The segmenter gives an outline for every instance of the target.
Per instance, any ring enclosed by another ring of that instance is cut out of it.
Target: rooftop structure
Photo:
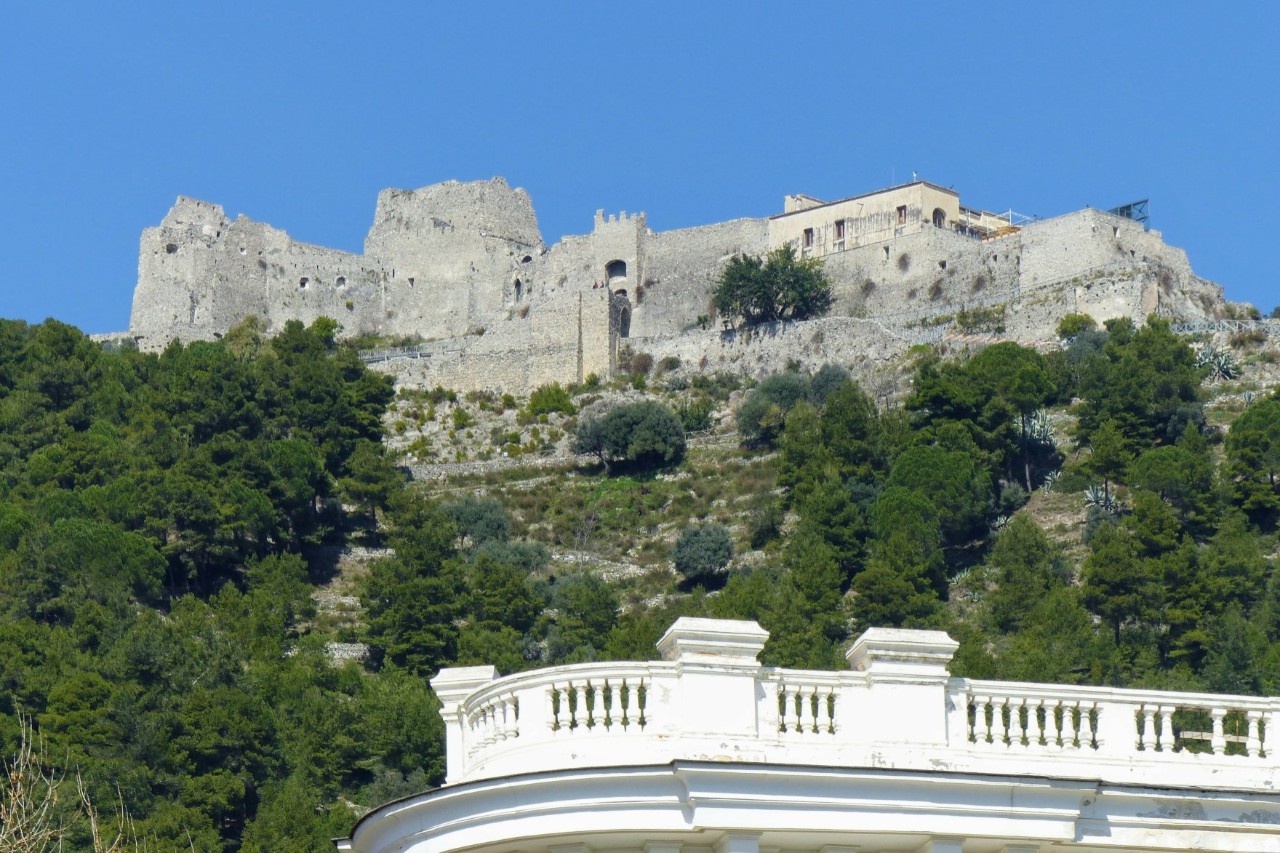
[[[949,676],[948,665],[958,644],[941,632],[871,628],[849,649],[849,671],[821,672],[764,667],[756,659],[768,635],[754,622],[681,618],[661,639],[661,662],[599,663],[556,667],[499,678],[492,666],[445,669],[433,680],[447,728],[447,786],[381,807],[367,815],[337,847],[349,851],[526,853],[1011,853],[1038,851],[1280,851],[1280,699],[975,680]]]

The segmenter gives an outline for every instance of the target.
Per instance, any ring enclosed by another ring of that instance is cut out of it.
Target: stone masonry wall
[[[1092,209],[1032,223],[999,239],[981,240],[929,224],[882,242],[827,254],[822,260],[836,296],[831,317],[798,327],[723,338],[718,331],[686,333],[701,315],[712,315],[711,294],[720,269],[735,254],[758,255],[770,250],[769,219],[743,219],[669,232],[651,232],[644,214],[596,215],[592,232],[544,245],[529,195],[499,179],[470,183],[449,182],[413,191],[382,191],[363,255],[299,243],[282,230],[241,217],[229,221],[221,206],[181,197],[160,223],[142,234],[130,333],[143,349],[158,349],[173,339],[214,339],[252,313],[274,331],[292,318],[308,323],[323,315],[339,320],[342,335],[419,336],[431,356],[378,367],[417,384],[523,391],[549,381],[573,382],[592,374],[611,376],[622,346],[717,369],[730,364],[748,374],[790,360],[838,360],[852,367],[896,358],[927,329],[944,335],[961,309],[1003,306],[1007,336],[1050,341],[1063,314],[1085,312],[1100,320],[1126,315],[1139,321],[1153,311],[1189,320],[1216,316],[1224,309],[1221,288],[1194,275],[1184,253],[1137,223]]]

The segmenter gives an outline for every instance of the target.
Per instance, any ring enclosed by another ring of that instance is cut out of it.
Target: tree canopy
[[[819,260],[798,258],[790,245],[784,245],[762,256],[737,255],[731,258],[719,276],[713,292],[713,305],[721,317],[742,322],[748,326],[782,320],[804,320],[826,315],[833,302],[832,289]]]

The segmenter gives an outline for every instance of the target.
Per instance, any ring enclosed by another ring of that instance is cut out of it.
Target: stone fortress
[[[611,376],[627,351],[678,357],[685,368],[761,374],[790,362],[842,362],[859,374],[900,356],[913,344],[956,332],[957,316],[999,318],[1003,336],[1026,341],[1052,341],[1058,320],[1069,312],[1141,320],[1153,312],[1184,320],[1213,319],[1225,309],[1221,288],[1194,275],[1185,254],[1133,219],[1093,209],[1037,221],[965,207],[955,191],[921,180],[829,203],[804,195],[787,196],[782,214],[662,232],[650,231],[644,214],[596,214],[592,232],[545,245],[529,194],[498,179],[466,183],[452,181],[413,191],[382,191],[362,255],[297,242],[284,231],[242,216],[231,221],[216,204],[181,197],[158,226],[143,231],[129,334],[143,349],[161,349],[171,340],[215,339],[252,314],[272,332],[288,321],[333,317],[344,335],[417,339],[424,343],[374,365],[412,386],[523,391],[547,382]],[[735,331],[715,318],[710,296],[722,266],[736,253],[758,255],[788,243],[803,257],[820,258],[834,289],[835,305],[826,319]]]

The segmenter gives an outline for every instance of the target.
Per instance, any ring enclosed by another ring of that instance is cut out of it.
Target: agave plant
[[[1057,483],[1061,475],[1061,472],[1056,470],[1048,472],[1043,480],[1042,487],[1043,491],[1047,493],[1053,490]]]
[[[1114,497],[1107,490],[1100,486],[1096,485],[1089,485],[1085,491],[1085,503],[1086,507],[1097,507],[1109,513],[1116,513],[1118,505]]]
[[[1222,381],[1233,380],[1239,376],[1239,365],[1234,356],[1228,351],[1207,344],[1199,352],[1197,358],[1197,367],[1208,367],[1207,380],[1212,384]]]
[[[1007,515],[999,515],[991,522],[991,532],[998,532],[1003,529],[1008,525],[1010,520]]]
[[[1028,418],[1027,425],[1028,437],[1033,441],[1046,446],[1053,446],[1054,442],[1048,413],[1044,408],[1036,411]]]

